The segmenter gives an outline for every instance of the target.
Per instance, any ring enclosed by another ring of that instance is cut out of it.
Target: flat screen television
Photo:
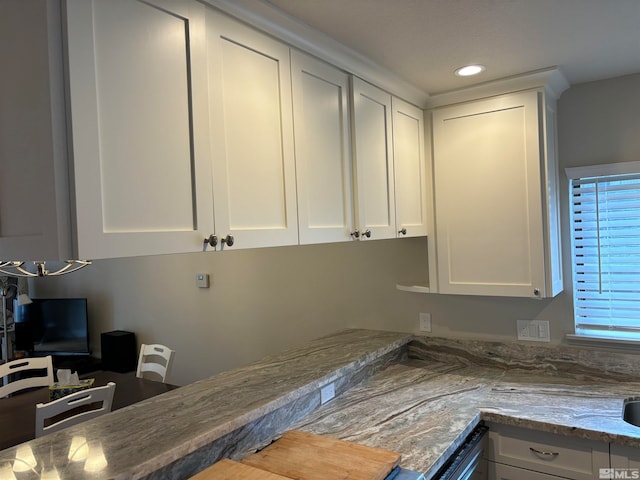
[[[33,303],[19,306],[14,300],[15,339],[16,349],[29,351],[33,356],[56,355],[90,355],[87,307],[87,298],[66,298],[38,299],[32,298]]]

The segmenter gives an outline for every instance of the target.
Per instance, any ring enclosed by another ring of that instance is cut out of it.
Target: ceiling
[[[432,95],[484,82],[558,65],[571,85],[579,83],[640,72],[640,0],[267,0],[274,6],[394,72],[427,93]],[[486,66],[486,71],[475,77],[462,78],[453,75],[454,69],[470,63],[479,63]]]

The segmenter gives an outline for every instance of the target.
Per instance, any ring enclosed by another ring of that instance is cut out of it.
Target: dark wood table
[[[6,398],[0,398],[0,450],[4,449],[35,438],[35,418],[36,404],[49,402],[49,389],[44,387],[21,392]],[[110,381],[116,383],[116,387],[112,406],[112,410],[118,409],[174,389],[179,387],[172,385],[136,377],[135,372],[123,373],[104,371],[100,371],[85,375],[81,378],[95,378],[94,387],[106,385]]]

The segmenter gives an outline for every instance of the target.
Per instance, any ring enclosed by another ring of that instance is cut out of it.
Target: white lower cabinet
[[[612,444],[610,445],[611,467],[613,469],[633,469],[637,471],[636,476],[640,479],[640,448]]]
[[[562,478],[576,480],[600,480],[600,469],[610,468],[609,443],[560,435],[523,428],[491,423],[486,457],[489,464],[489,479],[500,479],[509,480]]]
[[[561,477],[515,467],[493,462],[488,462],[488,479],[493,480],[549,480],[567,478],[565,477]]]

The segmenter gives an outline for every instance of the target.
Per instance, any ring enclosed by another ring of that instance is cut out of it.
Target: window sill
[[[608,336],[587,335],[573,334],[566,334],[565,338],[569,343],[582,344],[588,344],[594,346],[624,348],[632,348],[637,349],[640,344],[640,339],[616,338]]]

